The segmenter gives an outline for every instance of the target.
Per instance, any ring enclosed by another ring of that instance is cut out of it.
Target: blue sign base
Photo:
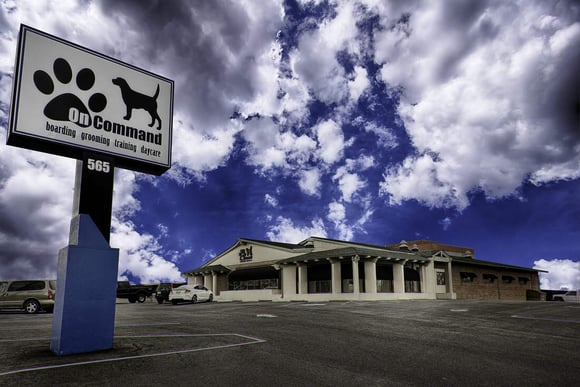
[[[119,250],[111,248],[89,215],[81,214],[72,219],[70,245],[60,250],[58,260],[57,285],[50,350],[58,355],[92,352],[113,348],[116,294]]]

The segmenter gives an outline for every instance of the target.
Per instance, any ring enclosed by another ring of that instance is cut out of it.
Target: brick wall
[[[483,267],[472,265],[466,265],[458,263],[452,263],[453,286],[458,299],[485,299],[518,300],[526,300],[526,290],[530,289],[539,290],[539,281],[537,273],[526,271],[519,271],[515,269],[506,269],[490,267]],[[462,280],[461,272],[476,274],[471,283]],[[492,282],[486,282],[484,278],[487,274],[496,277]],[[504,276],[514,277],[511,283],[506,283],[502,280]],[[520,277],[529,279],[526,284],[520,283]]]

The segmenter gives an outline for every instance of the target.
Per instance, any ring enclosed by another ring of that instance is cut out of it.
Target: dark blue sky
[[[578,113],[580,10],[575,2],[514,1],[509,3],[490,1],[431,2],[317,1],[277,1],[240,3],[233,1],[100,1],[41,6],[32,0],[0,6],[0,126],[7,127],[13,65],[19,24],[24,23],[174,80],[173,167],[160,178],[117,169],[111,242],[121,249],[119,275],[140,283],[179,278],[179,273],[196,268],[244,237],[294,243],[314,235],[379,245],[421,238],[474,248],[478,259],[551,270],[543,279],[552,287],[580,285],[580,121]],[[0,246],[4,277],[13,277],[22,271],[53,276],[57,250],[65,245],[72,202],[74,161],[1,145],[0,150]]]

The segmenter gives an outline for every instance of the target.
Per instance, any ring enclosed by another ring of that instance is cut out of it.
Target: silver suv
[[[42,310],[51,313],[54,308],[56,288],[56,280],[15,280],[11,281],[0,281],[0,308],[17,308],[24,309],[26,313],[34,314]]]

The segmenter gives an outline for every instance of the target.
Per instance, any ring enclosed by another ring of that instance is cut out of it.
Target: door
[[[446,277],[446,273],[445,269],[437,269],[435,270],[436,276],[436,293],[447,293],[447,289],[446,282],[447,284]]]

